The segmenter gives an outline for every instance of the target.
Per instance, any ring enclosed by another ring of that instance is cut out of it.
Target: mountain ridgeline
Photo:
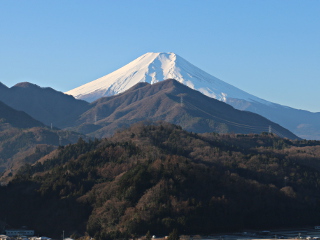
[[[277,104],[266,105],[258,102],[249,102],[244,100],[234,99],[229,98],[226,102],[237,109],[253,112],[266,117],[272,121],[278,123],[288,129],[294,133],[298,136],[304,139],[309,139],[320,140],[320,113],[318,112],[315,113],[304,110],[296,109],[289,107],[287,107]]]
[[[248,101],[254,101],[266,103],[268,102],[245,92],[205,72],[192,64],[181,57],[174,53],[157,53],[149,52],[139,57],[133,61],[119,69],[107,75],[78,87],[65,93],[71,95],[78,99],[82,99],[91,102],[103,97],[115,95],[124,92],[140,82],[146,82],[152,84],[168,79],[175,79],[181,83],[206,95],[221,101],[224,101],[229,98],[244,99]]]
[[[138,123],[123,131],[119,131],[111,138],[86,142],[81,139],[75,144],[59,147],[54,155],[47,157],[45,161],[23,167],[11,182],[6,187],[0,187],[0,200],[0,214],[13,227],[27,224],[39,234],[59,237],[63,229],[67,235],[76,234],[86,234],[98,240],[139,237],[149,232],[156,235],[167,235],[175,228],[181,234],[207,234],[224,231],[237,231],[245,229],[260,229],[314,225],[318,223],[320,215],[320,142],[282,139],[271,134],[218,134],[212,133],[198,134],[185,131],[179,126],[161,122],[155,124]]]
[[[139,57],[128,64],[117,70],[98,79],[71,90],[65,93],[72,95],[77,98],[92,102],[102,97],[109,96],[121,93],[127,90],[140,82],[146,82],[152,84],[168,79],[175,79],[180,82],[191,88],[199,91],[205,95],[227,103],[238,109],[250,111],[259,114],[280,125],[288,129],[301,138],[310,139],[320,139],[320,113],[313,113],[308,111],[296,109],[267,101],[248,93],[225,82],[207,73],[184,59],[175,53],[157,53],[149,52]]]
[[[169,79],[155,84],[140,83],[126,91],[115,96],[102,98],[90,104],[90,109],[81,115],[76,122],[77,127],[72,129],[96,137],[104,137],[112,135],[116,129],[130,126],[133,123],[144,120],[157,121],[162,120],[182,126],[183,129],[199,133],[209,132],[226,133],[258,133],[271,131],[282,137],[293,139],[297,139],[298,137],[279,125],[274,123],[259,115],[250,112],[237,110],[227,104],[212,98],[206,96],[199,92],[188,87],[173,79]]]
[[[293,139],[297,139],[297,136],[279,125],[253,113],[237,110],[229,105],[210,97],[208,97],[196,90],[190,88],[173,79],[169,79],[162,81],[151,85],[151,84],[141,82],[120,94],[108,97],[101,98],[90,104],[82,100],[78,100],[73,97],[54,90],[50,88],[42,88],[36,85],[28,83],[20,83],[11,88],[8,88],[4,86],[0,87],[0,98],[7,104],[19,110],[24,111],[36,119],[43,122],[47,125],[53,124],[53,126],[83,133],[96,138],[111,136],[118,129],[128,127],[133,123],[146,120],[155,121],[161,120],[180,125],[187,130],[199,133],[207,132],[228,133],[251,133],[272,132],[277,134],[282,137]]]
[[[0,96],[7,104],[0,102],[0,130],[0,167],[1,181],[9,181],[21,165],[28,163],[33,163],[39,158],[58,146],[76,142],[79,137],[85,134],[92,138],[98,138],[110,136],[121,129],[128,128],[131,124],[141,121],[165,121],[179,125],[186,130],[198,133],[210,132],[225,133],[241,133],[245,134],[252,133],[271,132],[290,139],[299,138],[286,129],[256,114],[237,110],[229,105],[206,96],[172,79],[152,84],[141,82],[121,94],[102,98],[92,103],[88,103],[49,88],[42,88],[36,85],[28,83],[20,83],[11,88],[0,84]],[[20,110],[18,111],[12,108],[14,107]]]
[[[51,88],[43,88],[27,82],[19,83],[14,86],[9,88],[2,84],[0,87],[0,101],[17,110],[23,111],[32,117],[48,126],[52,125],[61,129],[67,127],[74,122],[78,115],[85,111],[88,104],[87,102],[81,100],[77,100],[73,97],[62,93]]]
[[[36,120],[24,112],[22,111],[18,111],[12,108],[0,101],[0,122],[1,130],[10,126],[14,127],[23,128],[40,127],[44,127],[44,124],[41,122]]]

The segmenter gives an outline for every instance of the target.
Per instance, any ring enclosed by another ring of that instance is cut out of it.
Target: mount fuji
[[[221,101],[226,102],[228,98],[233,98],[264,103],[267,104],[268,102],[245,92],[205,72],[174,53],[154,53],[150,52],[143,55],[119,69],[109,74],[98,79],[66,92],[66,94],[73,95],[75,98],[85,100],[89,102],[99,99],[101,97],[109,96],[124,92],[135,85],[140,82],[146,82],[152,84],[167,79],[174,79],[191,88],[197,90],[206,95]]]
[[[304,110],[300,110],[270,102],[250,94],[227,83],[205,72],[174,53],[154,53],[150,52],[141,56],[119,69],[107,75],[71,90],[65,93],[76,98],[92,102],[102,97],[115,95],[124,92],[140,82],[146,82],[152,84],[168,79],[174,79],[185,85],[206,95],[229,104],[238,109],[257,113],[285,127],[300,137],[308,139],[320,139],[320,113],[313,113]]]

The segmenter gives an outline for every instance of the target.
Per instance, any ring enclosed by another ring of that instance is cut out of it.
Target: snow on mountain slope
[[[147,82],[152,84],[170,78],[175,79],[193,89],[197,90],[210,97],[226,102],[228,98],[242,99],[251,102],[258,102],[266,104],[271,104],[271,103],[247,93],[231,85],[220,80],[198,68],[174,53],[146,53],[123,67],[109,74],[98,79],[66,92],[66,94],[72,95],[76,98],[85,100],[91,102],[101,97],[114,95],[129,89],[140,82]]]

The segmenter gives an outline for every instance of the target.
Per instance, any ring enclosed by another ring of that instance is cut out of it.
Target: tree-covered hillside
[[[0,131],[0,182],[5,182],[15,174],[20,167],[27,163],[32,164],[55,149],[60,145],[65,145],[71,143],[75,143],[79,137],[84,137],[84,135],[78,133],[67,131],[54,129],[52,130],[46,127],[20,128],[16,128],[9,125],[0,123],[0,129],[4,126],[6,127]]]
[[[76,144],[59,147],[58,152],[48,160],[25,166],[7,186],[0,188],[0,215],[12,226],[28,225],[40,234],[60,236],[63,229],[67,234],[75,233],[84,234],[85,232],[96,239],[111,239],[144,235],[149,231],[153,234],[167,235],[175,228],[181,234],[206,234],[222,231],[234,231],[249,228],[260,229],[318,224],[320,213],[320,156],[320,141],[292,141],[265,134],[257,135],[240,135],[196,134],[184,131],[180,127],[166,123],[148,124],[139,123],[119,132],[110,138],[86,142],[81,139]]]

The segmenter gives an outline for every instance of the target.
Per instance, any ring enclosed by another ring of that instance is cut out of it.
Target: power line
[[[214,118],[219,119],[227,123],[236,127],[248,129],[255,130],[263,132],[267,132],[271,133],[273,132],[277,134],[279,136],[283,138],[285,138],[285,136],[278,131],[276,131],[270,124],[267,128],[267,126],[258,125],[254,126],[240,123],[235,122],[221,118],[211,114],[211,113],[206,112],[192,104],[188,102],[185,102],[185,104],[189,104],[192,107],[197,109]]]
[[[285,136],[279,132],[274,129],[273,128],[273,132],[277,135],[281,137],[285,138]]]
[[[245,124],[235,122],[221,118],[204,111],[201,109],[197,107],[190,103],[187,104],[189,104],[193,107],[203,112],[208,115],[212,116],[213,117],[229,123],[231,125],[244,128],[255,129],[264,129],[262,130],[267,131],[268,129],[268,127],[264,126],[260,125],[262,126],[256,125],[258,126],[253,126]]]

